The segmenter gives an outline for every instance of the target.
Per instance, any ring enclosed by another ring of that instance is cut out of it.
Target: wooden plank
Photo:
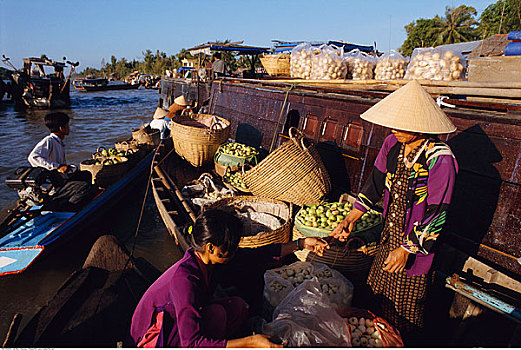
[[[521,80],[521,56],[501,56],[497,57],[477,57],[469,59],[468,73],[469,81],[475,82],[488,81],[493,81],[510,82],[519,84]]]

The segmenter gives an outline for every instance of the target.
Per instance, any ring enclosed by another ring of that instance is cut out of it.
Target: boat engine
[[[32,206],[38,206],[42,205],[54,194],[56,186],[56,181],[53,181],[54,176],[49,170],[39,167],[21,167],[13,171],[15,172],[6,178],[5,183],[8,187],[17,191],[21,201],[27,205]]]

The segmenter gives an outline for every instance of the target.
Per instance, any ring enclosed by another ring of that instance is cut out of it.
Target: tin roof
[[[476,40],[478,41],[473,41],[458,43],[441,45],[436,47],[436,48],[440,48],[447,49],[452,51],[457,52],[463,55],[466,55],[473,51],[475,48],[479,46],[482,41],[483,40]]]

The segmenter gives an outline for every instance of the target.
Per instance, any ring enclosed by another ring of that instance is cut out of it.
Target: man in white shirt
[[[170,130],[171,128],[170,123],[170,119],[166,118],[165,118],[168,113],[168,111],[160,107],[158,107],[155,112],[153,118],[154,119],[150,122],[150,126],[152,129],[156,129],[160,131],[160,138],[163,140],[168,138],[170,134]]]
[[[80,208],[84,203],[93,193],[91,186],[91,175],[87,172],[80,171],[70,174],[72,170],[70,166],[66,164],[65,152],[63,140],[70,132],[68,115],[62,112],[55,112],[46,115],[44,119],[45,124],[51,133],[39,142],[30,153],[28,157],[29,164],[34,167],[42,167],[55,173],[54,180],[57,187],[56,193],[52,196],[52,201],[48,205],[48,210],[75,210]]]

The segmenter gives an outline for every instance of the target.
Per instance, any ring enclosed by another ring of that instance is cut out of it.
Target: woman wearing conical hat
[[[434,255],[435,243],[445,222],[458,167],[454,156],[449,147],[433,135],[450,133],[457,130],[451,121],[417,81],[413,80],[378,103],[361,115],[362,119],[391,129],[392,133],[386,138],[375,162],[371,175],[359,194],[352,210],[331,235],[342,241],[346,240],[353,228],[354,223],[384,196],[384,225],[378,250],[369,273],[367,282],[380,307],[382,315],[403,332],[417,331],[423,327],[423,313],[429,273]]]

